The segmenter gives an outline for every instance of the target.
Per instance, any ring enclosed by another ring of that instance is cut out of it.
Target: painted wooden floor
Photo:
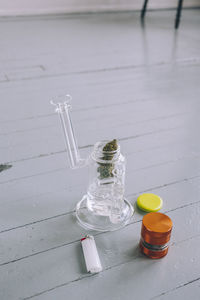
[[[181,25],[176,33],[173,28],[175,11],[151,12],[147,14],[145,27],[141,26],[138,13],[92,14],[65,16],[13,18],[0,18],[0,165],[0,300],[22,299],[53,300],[80,299],[84,300],[177,299],[200,299],[200,144],[199,136],[200,86],[200,10],[183,10]],[[49,103],[50,97],[68,92],[73,95],[73,119],[80,149],[84,157],[90,152],[95,141],[108,138],[119,138],[123,153],[127,158],[126,195],[134,206],[138,194],[149,190],[161,196],[164,202],[163,211],[173,219],[174,226],[169,254],[159,261],[150,260],[140,254],[138,244],[143,214],[136,210],[131,223],[119,232],[94,233],[103,266],[103,272],[92,276],[86,273],[79,239],[87,232],[77,225],[74,215],[74,207],[86,190],[87,182],[85,169],[73,171],[69,169],[59,122]]]

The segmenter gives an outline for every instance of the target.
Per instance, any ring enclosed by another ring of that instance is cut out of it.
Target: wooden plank
[[[192,124],[198,126],[198,118],[199,102],[195,95],[198,93],[198,82],[189,78],[198,78],[195,68],[183,70],[185,83],[181,80],[179,84],[186,84],[190,83],[190,96],[186,90],[183,94],[180,90],[173,91],[171,98],[169,87],[173,87],[172,81],[179,77],[179,73],[175,74],[173,80],[169,77],[170,81],[166,85],[163,92],[163,82],[167,76],[172,75],[175,71],[163,69],[162,78],[160,72],[153,73],[153,80],[149,80],[149,75],[145,75],[144,71],[139,79],[135,78],[137,83],[139,83],[139,88],[132,84],[134,77],[132,72],[115,75],[116,71],[112,73],[112,79],[118,78],[113,87],[111,79],[107,90],[117,90],[111,93],[105,90],[106,81],[110,75],[106,77],[101,86],[93,86],[91,95],[85,97],[84,102],[78,97],[79,100],[74,102],[76,109],[90,106],[94,99],[94,95],[98,95],[97,102],[99,101],[102,105],[107,104],[115,104],[115,106],[108,107],[91,111],[76,112],[74,115],[75,119],[76,130],[80,146],[94,143],[97,139],[106,138],[105,133],[106,127],[107,137],[127,135],[133,136],[145,133],[150,130],[163,129],[159,127],[164,123],[166,128],[170,129],[170,125],[177,124],[178,120],[184,117],[187,110],[191,113],[191,102],[192,100],[196,113],[188,114],[183,124],[187,123],[187,118],[193,118]],[[59,124],[54,114],[48,117],[7,123],[1,125],[2,130],[2,134],[10,132],[11,134],[1,136],[1,156],[4,162],[18,160],[25,158],[47,154],[49,152],[56,152],[63,149],[63,145],[62,141],[58,136],[60,132]],[[49,104],[50,92],[48,97],[43,95],[47,85],[36,80],[34,83],[30,84],[25,93],[24,86],[19,85],[21,92],[16,95],[18,101],[14,101],[12,111],[9,107],[11,101],[4,101],[0,103],[1,110],[5,112],[2,118],[12,119],[16,117],[16,109],[18,119],[21,113],[27,118],[37,116],[41,114],[45,116],[48,113],[52,114],[52,108]],[[139,101],[134,103],[130,103],[134,96],[139,99],[144,85],[147,85],[147,92],[142,94],[151,101]],[[125,104],[118,106],[122,97],[122,92],[128,89],[130,91],[125,94]],[[38,91],[32,93],[33,87],[37,82],[41,87],[41,96]],[[9,94],[12,89],[6,89],[6,93],[2,93],[2,99],[6,98],[11,99]],[[118,82],[123,76],[127,76],[123,79],[124,85]],[[156,81],[160,85],[159,89],[154,87]],[[19,111],[17,108],[21,105],[25,108]],[[96,81],[102,77],[97,74]],[[104,122],[100,122],[101,118],[105,118]],[[193,98],[189,103],[188,97]],[[104,94],[99,92],[103,88]],[[180,101],[174,102],[177,97]],[[47,83],[52,85],[52,80]],[[146,124],[141,123],[146,120]],[[124,119],[126,113],[126,122]],[[89,80],[94,77],[90,76]],[[146,79],[144,83],[144,75]],[[112,118],[108,116],[111,114]],[[120,94],[117,93],[121,90]]]
[[[50,249],[57,248],[74,242],[80,239],[78,238],[84,235],[88,232],[77,225],[74,221],[74,213],[66,213],[66,214],[52,218],[36,223],[17,228],[17,229],[0,233],[1,246],[0,257],[1,255],[0,265],[4,264],[30,256],[40,252],[44,252]],[[155,189],[155,192],[163,198],[164,204],[162,212],[171,212],[178,209],[183,208],[182,212],[188,210],[190,217],[192,212],[199,207],[199,198],[198,200],[200,178],[190,180],[178,183],[167,187]],[[135,207],[135,213],[131,222],[135,223],[141,220],[144,214]],[[197,226],[195,230],[199,231],[199,226]],[[187,225],[187,220],[185,219],[184,224]],[[94,231],[94,235],[98,235],[98,233]],[[190,218],[190,224],[193,221]],[[16,245],[13,249],[12,245]]]
[[[132,123],[139,123],[156,119],[158,120],[173,117],[195,113],[191,108],[191,102],[199,111],[199,104],[196,98],[191,99],[189,104],[187,99],[183,97],[182,103],[183,105],[177,104],[176,107],[171,99],[166,106],[160,99],[143,99],[141,98],[135,99],[131,97],[127,99],[123,99],[120,103],[114,101],[115,92],[113,93],[109,102],[111,103],[95,105],[88,107],[84,107],[77,109],[72,109],[71,113],[74,120],[82,126],[87,122],[89,126],[94,124],[94,120],[104,120],[101,125],[103,126],[105,121],[110,127],[114,120],[116,125],[121,125],[124,120],[123,124]],[[49,104],[46,106],[47,110],[51,109],[51,113],[39,116],[40,107],[38,102],[38,116],[32,117],[31,116],[21,120],[17,120],[1,122],[0,136],[5,136],[11,134],[16,134],[19,132],[24,132],[47,127],[47,128],[55,126],[57,122],[56,113],[54,113],[54,107]],[[77,105],[76,101],[72,100],[71,104],[76,106]],[[124,117],[125,112],[127,116],[126,121]],[[111,125],[107,123],[110,120]]]
[[[56,170],[55,169],[47,174],[37,174],[37,176],[29,177],[18,180],[5,183],[1,185],[1,202],[2,208],[0,212],[1,214],[1,230],[3,230],[57,215],[74,210],[75,205],[86,191],[87,181],[84,168],[73,172],[64,169]],[[158,187],[167,185],[197,177],[200,175],[199,170],[199,157],[195,158],[186,158],[183,160],[178,160],[170,163],[152,166],[151,168],[136,170],[127,169],[126,186],[126,193],[132,201],[133,195],[149,190],[154,190]],[[55,207],[55,201],[57,204]],[[8,213],[8,211],[13,213]]]
[[[108,297],[112,300],[117,298],[126,300],[130,299],[130,292],[142,300],[153,299],[156,294],[160,294],[169,289],[176,288],[189,282],[199,278],[199,253],[198,249],[199,237],[189,241],[185,241],[172,247],[171,247],[169,255],[161,261],[153,261],[141,256],[134,260],[135,251],[132,245],[132,251],[126,253],[126,255],[132,258],[127,264],[117,265],[113,268],[108,267],[108,269],[105,273],[98,276],[86,277],[82,280],[76,280],[69,284],[60,284],[60,287],[56,288],[51,288],[49,292],[31,298],[36,299],[54,299],[57,297],[62,300],[67,297],[76,299],[80,295],[86,295],[88,300],[96,298],[97,300]],[[191,295],[195,300],[200,295],[195,293],[199,291],[198,290],[191,291]],[[184,255],[180,255],[181,247],[184,247]],[[140,287],[142,282],[145,282],[145,288]],[[158,284],[154,281],[160,279]],[[188,273],[184,273],[186,269]],[[30,297],[25,298],[30,299]]]
[[[194,61],[194,65],[188,66],[177,65],[176,70],[171,66],[160,65],[159,67],[144,68],[136,70],[113,70],[106,72],[93,73],[65,76],[57,78],[36,79],[26,83],[16,82],[2,83],[0,94],[2,98],[8,100],[0,102],[0,107],[4,114],[1,119],[1,121],[13,120],[30,117],[41,116],[48,114],[52,114],[52,108],[49,104],[49,100],[54,96],[68,92],[72,94],[74,98],[73,105],[74,109],[87,108],[99,104],[103,106],[112,103],[121,103],[121,101],[132,101],[140,99],[160,100],[160,103],[164,105],[168,100],[171,103],[176,103],[173,108],[181,107],[181,102],[174,102],[177,98],[184,102],[188,100],[188,96],[191,99],[196,99],[196,94],[199,90],[198,81],[198,68],[193,67],[196,63]],[[183,94],[181,89],[174,89],[174,81],[177,81],[177,86],[184,84],[190,85],[190,94],[187,90]],[[20,106],[24,109],[16,111],[14,108]],[[10,101],[12,101],[12,109],[10,109]],[[79,87],[77,90],[77,81]],[[180,78],[180,73],[183,76]]]
[[[193,144],[191,144],[187,147],[183,148],[182,143],[173,146],[173,150],[166,154],[163,152],[163,147],[156,149],[152,149],[141,152],[129,153],[127,157],[129,161],[128,168],[128,172],[141,171],[146,168],[157,167],[162,164],[173,163],[181,159],[186,158],[185,162],[190,161],[197,160],[199,153],[199,146],[193,140]],[[54,172],[54,171],[61,172],[65,169],[64,163],[66,159],[66,153],[61,153],[56,156],[60,159],[59,160],[55,160],[50,157],[41,158],[37,160],[20,162],[16,167],[15,171],[18,176],[14,175],[14,178],[12,175],[11,168],[4,173],[2,173],[2,179],[1,184],[6,183],[13,182],[11,181],[27,180],[32,177],[39,175],[43,175]],[[69,169],[66,171],[66,176],[74,176],[70,174],[77,174],[77,184],[79,181],[79,175],[82,174],[82,170],[74,172]],[[25,171],[25,174],[23,173],[26,168],[30,169],[30,171]],[[164,149],[169,149],[167,145]]]
[[[118,115],[110,119],[108,118],[101,122],[101,118],[95,124],[95,120],[89,121],[89,120],[84,123],[75,122],[75,126],[78,142],[81,148],[84,148],[85,146],[92,145],[99,140],[110,139],[116,136],[119,140],[124,139],[137,138],[140,136],[150,135],[168,132],[185,126],[193,116],[193,123],[196,119],[198,114],[184,114],[180,114],[163,117],[148,119],[145,121],[131,121],[132,117],[127,116],[127,121],[123,123],[123,119],[124,115],[118,118]],[[28,131],[14,132],[12,134],[6,135],[1,137],[1,162],[9,162],[16,161],[33,157],[40,157],[51,153],[63,151],[64,145],[60,125],[58,120],[54,118],[54,123],[49,127],[45,126]],[[188,137],[188,129],[186,128],[185,136]]]
[[[200,278],[192,280],[192,281],[181,285],[172,290],[161,293],[163,294],[156,297],[153,298],[162,300],[173,299],[179,300],[184,299],[190,299],[191,295],[193,300],[199,300],[200,290]]]
[[[7,265],[1,266],[0,271],[0,276],[3,288],[0,292],[1,299],[25,298],[65,284],[65,298],[66,294],[75,300],[82,287],[84,289],[90,285],[90,293],[86,296],[91,299],[93,293],[104,285],[104,290],[101,295],[99,290],[98,295],[102,297],[109,293],[109,298],[114,299],[123,286],[123,290],[130,290],[130,283],[134,289],[135,295],[141,295],[141,299],[159,294],[165,290],[175,287],[186,281],[192,280],[200,275],[199,270],[199,253],[198,248],[200,228],[198,224],[194,229],[193,223],[199,220],[200,207],[198,202],[195,209],[192,207],[176,210],[169,213],[175,224],[172,241],[175,243],[171,247],[168,257],[157,262],[148,259],[140,255],[137,248],[140,232],[140,223],[133,224],[124,229],[120,232],[109,232],[96,236],[96,240],[101,258],[104,268],[104,272],[99,276],[93,276],[92,279],[86,277],[81,250],[80,242],[78,242],[45,252]],[[146,287],[151,286],[156,274],[162,274],[163,278],[159,285],[153,285],[153,289],[141,289],[139,282],[143,282],[143,277],[146,277]],[[188,274],[182,272],[187,264],[188,268]],[[184,246],[184,255],[180,255],[180,251]],[[59,238],[59,229],[54,237]],[[185,218],[185,222],[181,222],[183,214]],[[174,268],[179,270],[179,272],[172,272]],[[61,299],[62,294],[58,294],[57,298]],[[106,287],[109,278],[108,290]],[[16,288],[21,285],[21,289]],[[120,289],[117,288],[120,283]],[[187,263],[189,258],[190,264]]]
[[[44,72],[44,76],[54,76],[74,72],[89,70],[113,68],[123,66],[140,65],[147,61],[150,63],[170,63],[171,58],[174,54],[174,60],[184,58],[199,57],[198,50],[193,43],[189,43],[187,35],[180,35],[179,38],[181,46],[178,50],[178,56],[173,53],[175,46],[176,40],[171,37],[169,17],[170,19],[173,13],[168,11],[166,19],[166,13],[160,12],[159,17],[155,15],[154,22],[150,19],[147,30],[145,32],[139,23],[137,14],[118,14],[87,15],[77,20],[77,16],[73,18],[54,17],[44,20],[31,18],[27,23],[27,20],[19,19],[9,23],[4,20],[1,23],[0,35],[4,33],[6,28],[8,34],[2,44],[1,56],[3,61],[5,71],[10,79],[24,80],[40,76],[31,71],[24,75],[19,72],[16,76],[10,75],[10,68],[21,66],[24,59],[26,68],[35,65],[41,65],[45,68]],[[198,21],[198,12],[193,12],[187,23],[196,25]],[[17,43],[18,40],[26,40],[26,44],[22,52],[20,43]],[[31,33],[35,31],[40,33],[40,35],[27,34],[27,30]],[[198,27],[193,26],[194,31],[198,37]],[[104,38],[104,44],[99,37],[103,32]],[[158,35],[160,43],[159,47],[156,47]],[[167,29],[164,35],[161,33],[163,28]],[[91,47],[91,33],[92,35],[92,41],[95,47]],[[12,62],[13,54],[15,54],[15,63]],[[12,42],[15,42],[15,49],[12,49]],[[156,31],[154,25],[157,20],[157,29]],[[82,29],[82,35],[78,34],[81,27]],[[101,22],[104,22],[104,27],[100,26]],[[52,43],[52,36],[55,37]],[[151,33],[151,39],[148,37]],[[165,47],[166,43],[169,47]]]
[[[181,130],[165,131],[150,135],[151,139],[149,137],[149,135],[134,139],[134,138],[119,140],[121,146],[122,152],[128,160],[128,166],[133,170],[142,169],[157,164],[161,164],[174,161],[186,157],[192,157],[199,156],[199,143],[194,136],[188,134],[190,133],[181,128]],[[8,162],[12,164],[12,168],[1,174],[0,184],[10,181],[17,180],[23,178],[29,177],[47,173],[67,167],[69,175],[70,173],[68,159],[68,155],[66,150],[56,152],[44,155],[40,155],[37,159],[28,159],[24,158],[22,161],[14,162]],[[93,150],[93,146],[81,149],[82,157],[86,158]],[[154,138],[158,143],[153,143]],[[149,138],[150,142],[148,145],[148,143]],[[186,142],[188,146],[185,146]]]

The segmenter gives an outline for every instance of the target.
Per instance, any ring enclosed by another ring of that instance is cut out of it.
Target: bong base
[[[87,208],[87,195],[84,195],[81,201],[77,203],[76,210],[76,216],[80,225],[85,228],[98,231],[112,231],[117,230],[125,226],[130,220],[133,214],[134,210],[132,206],[128,201],[128,200],[124,199],[124,208],[121,215],[121,220],[117,223],[112,223],[109,216],[104,216],[95,214]]]

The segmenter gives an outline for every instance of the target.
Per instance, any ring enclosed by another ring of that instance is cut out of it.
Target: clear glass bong
[[[76,216],[81,226],[94,230],[103,231],[113,231],[125,226],[130,220],[134,211],[132,206],[124,197],[125,175],[125,159],[120,150],[120,146],[116,140],[110,141],[100,141],[95,144],[92,152],[87,159],[81,159],[77,145],[70,116],[71,100],[70,94],[65,96],[61,96],[56,98],[57,103],[50,102],[57,107],[55,111],[59,114],[65,142],[69,158],[70,166],[73,169],[88,166],[89,168],[89,183],[87,192],[76,206]]]

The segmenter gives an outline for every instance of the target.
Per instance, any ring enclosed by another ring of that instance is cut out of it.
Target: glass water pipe
[[[95,230],[102,231],[109,231],[118,229],[126,225],[129,221],[133,214],[133,207],[124,197],[125,175],[125,159],[120,150],[120,146],[115,139],[111,141],[100,141],[95,144],[91,153],[88,158],[84,159],[80,158],[80,156],[70,116],[71,100],[70,94],[65,96],[59,97],[60,102],[55,103],[51,101],[52,104],[56,106],[55,110],[59,115],[64,135],[65,143],[69,159],[70,165],[72,169],[88,166],[89,170],[89,181],[87,193],[83,197],[76,206],[76,216],[80,224],[84,227]]]

